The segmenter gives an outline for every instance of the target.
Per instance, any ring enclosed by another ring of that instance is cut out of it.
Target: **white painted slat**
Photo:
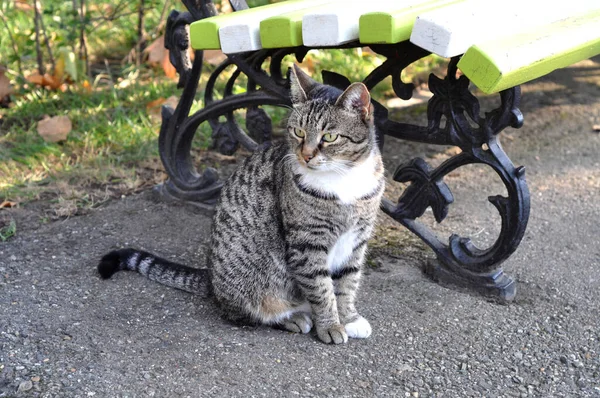
[[[398,9],[399,5],[408,7],[417,4],[432,0],[406,0],[401,2],[398,0],[374,0],[366,1],[348,1],[338,5],[333,5],[305,14],[302,20],[302,34],[304,45],[309,47],[334,46],[358,39],[359,35],[359,19],[362,14],[370,12],[385,11],[391,9]]]
[[[462,3],[431,11],[418,16],[412,32],[410,41],[427,50],[444,57],[452,57],[465,53],[468,48],[475,44],[506,35],[513,34],[539,26],[550,24],[567,18],[600,9],[600,0],[575,0],[563,1],[533,0],[507,0],[501,1],[479,0],[469,0]]]
[[[265,7],[257,7],[250,10],[257,12],[247,13],[242,20],[238,19],[227,23],[219,29],[219,38],[222,51],[227,54],[258,50],[262,48],[260,37],[260,22],[267,18],[285,13],[336,2],[340,2],[344,0],[293,0],[274,4],[280,7],[273,7],[273,5]]]

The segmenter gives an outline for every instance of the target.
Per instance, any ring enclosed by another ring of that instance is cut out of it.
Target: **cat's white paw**
[[[371,327],[369,323],[366,319],[361,316],[356,320],[345,325],[345,330],[349,338],[367,338],[371,335],[372,331]]]
[[[302,312],[300,313],[295,314],[294,321],[299,327],[300,328],[302,333],[305,334],[310,332],[313,326],[313,323],[310,314]]]

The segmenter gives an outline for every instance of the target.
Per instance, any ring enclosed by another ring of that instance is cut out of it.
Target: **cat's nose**
[[[314,158],[314,155],[312,154],[303,154],[303,158],[307,164],[312,158]]]

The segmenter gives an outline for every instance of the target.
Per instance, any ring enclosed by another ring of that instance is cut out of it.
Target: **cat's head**
[[[373,109],[369,92],[363,83],[353,83],[344,91],[317,82],[295,65],[290,70],[291,101],[294,109],[288,121],[288,138],[291,148],[301,166],[314,171],[336,171],[341,172],[360,163],[368,157],[376,146],[373,122]]]

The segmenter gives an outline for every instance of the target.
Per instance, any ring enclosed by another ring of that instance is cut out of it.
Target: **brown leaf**
[[[148,103],[146,106],[146,107],[148,110],[161,106],[166,100],[167,99],[162,97]]]
[[[171,96],[162,104],[172,108],[175,109],[179,101],[179,98],[176,96]]]
[[[62,86],[62,82],[54,77],[46,73],[43,76],[36,72],[26,77],[26,80],[33,84],[45,87],[48,87],[52,89],[57,89]]]
[[[43,79],[43,85],[55,90],[56,89],[57,89],[62,86],[62,81],[61,81],[57,79],[53,76],[48,74],[44,74]]]
[[[160,65],[164,71],[166,76],[170,78],[176,77],[176,71],[170,62],[169,57],[169,52],[164,46],[164,35],[158,38],[153,42],[144,50],[148,55],[148,63],[151,65]]]
[[[162,118],[161,115],[161,109],[162,105],[166,105],[172,108],[176,107],[180,99],[176,96],[172,96],[166,99],[162,97],[148,103],[146,107],[148,114],[151,120],[155,122],[160,122]]]
[[[18,207],[18,203],[17,202],[13,202],[6,200],[1,203],[0,204],[0,208],[13,208]]]
[[[162,97],[148,103],[146,106],[147,112],[149,117],[152,121],[157,123],[161,121],[161,106],[166,100],[166,99]]]
[[[0,66],[0,100],[13,92],[12,87],[10,83],[10,80],[4,75],[5,68]]]
[[[47,142],[57,142],[65,140],[72,129],[72,124],[68,116],[65,115],[61,116],[47,117],[39,121],[37,126],[37,130],[40,136]]]
[[[23,11],[31,11],[34,9],[33,6],[28,3],[28,0],[15,0],[14,5],[16,9]]]
[[[91,93],[92,91],[92,87],[89,81],[88,80],[84,80],[81,84],[81,86],[87,93]]]
[[[164,47],[164,35],[162,35],[145,48],[143,52],[148,53],[148,58],[147,62],[152,65],[155,65],[161,63],[164,57],[164,53],[169,51]]]
[[[209,64],[214,65],[218,65],[224,61],[227,57],[221,50],[204,50],[203,59],[203,60]]]
[[[169,51],[164,46],[164,35],[158,38],[143,51],[148,54],[147,64],[159,66],[164,70],[166,76],[170,78],[176,78],[177,74],[176,70],[171,63],[169,59]],[[191,61],[194,59],[194,52],[190,47],[189,52]]]
[[[165,54],[163,59],[161,63],[161,65],[167,77],[172,79],[177,77],[177,73],[175,68],[171,63],[169,57],[169,52],[165,50]]]
[[[36,72],[34,72],[34,73],[26,77],[26,80],[33,84],[38,85],[42,85],[44,80],[43,76]]]

